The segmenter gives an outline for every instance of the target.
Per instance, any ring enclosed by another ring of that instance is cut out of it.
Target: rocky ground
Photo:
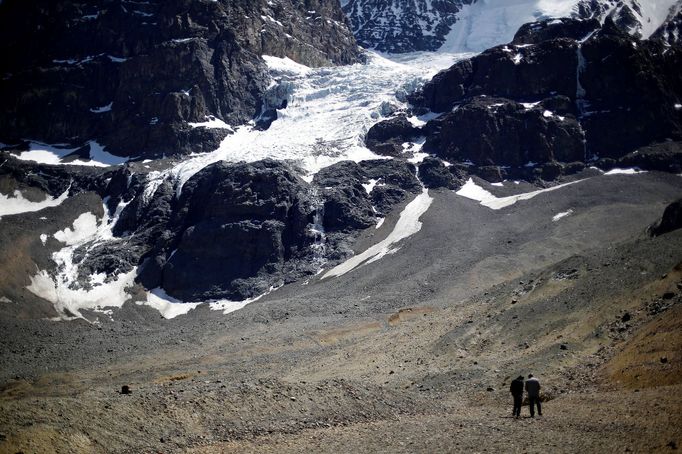
[[[682,349],[682,232],[677,230],[651,238],[646,230],[681,193],[681,177],[653,172],[637,175],[596,176],[496,211],[446,190],[431,191],[435,202],[422,218],[423,228],[394,254],[337,278],[293,283],[229,316],[201,307],[176,319],[164,320],[152,309],[131,304],[95,325],[81,320],[57,322],[17,315],[16,303],[0,303],[2,338],[0,342],[0,452],[290,452],[313,451],[428,452],[493,451],[516,452],[633,452],[674,450],[682,441],[680,353]],[[531,372],[541,378],[546,399],[543,418],[510,419],[509,378]],[[355,245],[361,249],[383,238],[395,224],[397,209],[380,229],[369,228]],[[500,196],[528,188],[484,186]],[[571,209],[572,214],[553,222],[552,216]],[[120,393],[122,385],[129,385],[131,394]]]

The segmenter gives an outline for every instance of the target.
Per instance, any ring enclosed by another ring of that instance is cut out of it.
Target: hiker
[[[541,408],[540,395],[540,391],[541,387],[538,379],[531,374],[529,374],[527,379],[525,383],[525,387],[528,397],[529,404],[530,408],[530,416],[534,418],[534,406],[537,405],[538,416],[542,416]]]
[[[520,413],[523,399],[524,383],[524,376],[520,376],[511,382],[510,391],[513,397],[513,414],[516,418],[520,418]]]

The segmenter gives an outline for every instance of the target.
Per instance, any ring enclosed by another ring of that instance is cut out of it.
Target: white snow
[[[387,159],[365,148],[364,138],[369,128],[382,119],[381,113],[386,105],[405,106],[396,96],[396,91],[405,86],[407,90],[431,78],[435,73],[467,55],[423,53],[395,56],[391,60],[375,53],[368,53],[368,63],[334,67],[309,68],[285,58],[264,56],[274,82],[271,88],[272,96],[284,92],[287,97],[287,108],[278,110],[278,118],[267,130],[261,131],[249,125],[239,127],[221,142],[217,150],[209,153],[191,155],[163,175],[173,180],[179,193],[186,181],[206,166],[219,161],[238,162],[242,161],[251,162],[267,158],[289,161],[298,165],[304,173],[303,178],[310,182],[313,174],[325,167],[344,160]]]
[[[52,258],[57,265],[57,270],[54,277],[44,270],[38,270],[36,274],[30,278],[31,282],[27,289],[36,295],[45,299],[53,304],[58,314],[58,319],[84,318],[81,311],[85,309],[101,311],[108,307],[120,307],[130,298],[125,290],[134,284],[137,269],[112,277],[108,283],[98,279],[90,280],[92,287],[88,289],[78,284],[78,264],[73,261],[77,249],[88,251],[100,244],[113,239],[112,228],[127,203],[120,202],[113,217],[109,218],[105,200],[103,218],[98,222],[96,216],[89,212],[83,213],[73,222],[72,227],[61,230],[54,234],[54,238],[65,244],[65,248],[53,253]]]
[[[620,168],[614,168],[604,173],[604,175],[633,175],[638,174],[645,173],[647,172],[636,168],[628,168],[624,169]]]
[[[563,218],[572,214],[574,210],[570,209],[564,212],[561,212],[552,217],[553,222],[555,222]]]
[[[671,9],[679,0],[638,0],[638,4],[641,15],[638,13],[636,8],[632,8],[633,12],[638,19],[641,25],[641,29],[640,31],[643,39],[649,38],[665,21],[667,19]]]
[[[161,288],[157,288],[147,292],[147,300],[143,302],[137,302],[138,305],[146,305],[159,311],[162,316],[168,320],[187,313],[202,303],[185,303],[177,299],[170,296]]]
[[[113,102],[110,102],[109,104],[99,107],[91,108],[90,111],[94,113],[102,113],[111,111],[112,109]]]
[[[451,29],[439,51],[446,52],[479,52],[494,46],[511,41],[518,28],[523,24],[545,18],[570,16],[579,0],[479,0],[471,5],[464,5],[457,15],[457,20]]]
[[[48,237],[46,234],[41,234],[40,237],[41,242],[44,246],[46,244]]]
[[[101,167],[106,167],[114,165],[120,165],[126,162],[128,158],[113,155],[105,151],[103,146],[93,140],[87,142],[90,146],[90,160],[85,160],[78,159],[67,161],[61,160],[66,156],[76,151],[79,148],[68,148],[58,145],[50,145],[38,142],[29,142],[29,151],[22,152],[16,157],[21,160],[32,161],[45,164],[58,165],[75,165]]]
[[[188,125],[192,127],[192,128],[203,127],[211,129],[227,129],[233,131],[232,127],[220,119],[214,116],[210,115],[206,117],[205,122],[188,122]]]
[[[380,180],[374,179],[370,179],[368,183],[362,185],[365,189],[367,193],[367,194],[371,194],[372,191],[379,181]]]
[[[248,299],[241,301],[233,301],[225,299],[223,300],[218,300],[209,302],[209,306],[211,310],[222,311],[224,315],[235,311],[241,309],[247,305],[256,301],[260,299],[281,287],[282,286],[272,286],[267,292],[258,296]]]
[[[413,235],[421,230],[422,223],[419,219],[429,208],[433,200],[425,187],[421,194],[408,204],[401,213],[399,218],[393,230],[386,239],[372,246],[362,253],[349,259],[326,272],[321,278],[324,279],[331,277],[338,277],[360,266],[377,261],[387,255],[395,253],[399,248],[395,246],[400,241]]]
[[[312,71],[310,67],[298,63],[287,57],[282,58],[268,55],[262,55],[262,57],[269,69],[274,72],[291,75],[305,75]]]
[[[74,228],[66,228],[57,232],[53,235],[55,239],[65,244],[70,246],[84,242],[94,236],[97,232],[98,226],[97,218],[94,214],[87,212],[82,214],[73,222],[72,227]]]
[[[529,200],[542,193],[554,191],[559,189],[579,182],[584,180],[579,180],[555,186],[550,188],[504,197],[497,197],[492,194],[475,183],[471,177],[456,193],[461,196],[478,201],[484,206],[494,210],[498,210],[512,205],[521,200]]]
[[[24,198],[22,193],[18,190],[15,190],[12,197],[4,194],[0,194],[0,217],[4,216],[30,212],[36,212],[48,207],[54,207],[59,205],[65,201],[68,197],[68,188],[63,194],[58,197],[54,198],[47,196],[46,199],[40,202],[32,202]]]

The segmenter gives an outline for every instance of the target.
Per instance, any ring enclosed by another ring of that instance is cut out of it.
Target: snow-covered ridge
[[[423,0],[348,0],[343,3],[343,9],[349,17],[354,32],[359,42],[368,48],[397,53],[418,50],[438,50],[442,52],[478,52],[510,41],[521,25],[543,19],[569,17],[594,17],[602,21],[611,16],[616,23],[644,39],[651,37],[669,18],[670,14],[680,9],[682,2],[678,0],[452,0],[439,2]]]
[[[455,24],[451,29],[440,49],[443,52],[480,52],[491,47],[511,41],[514,35],[521,25],[543,19],[565,17],[571,16],[576,10],[577,0],[479,0],[472,4],[463,6],[457,16]]]

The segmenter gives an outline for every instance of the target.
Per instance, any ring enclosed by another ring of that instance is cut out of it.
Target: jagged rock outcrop
[[[383,52],[396,53],[419,51],[435,51],[442,46],[449,31],[457,19],[456,15],[461,9],[463,5],[471,4],[475,0],[442,0],[433,2],[422,0],[348,0],[342,8],[349,18],[352,29],[360,45]]]
[[[444,188],[453,190],[459,188],[464,182],[464,174],[460,168],[452,165],[448,166],[440,159],[432,157],[426,157],[419,166],[420,178],[426,187],[431,189]]]
[[[682,228],[682,198],[668,205],[664,211],[662,218],[656,223],[649,228],[649,234],[652,236],[659,236],[673,231]]]
[[[643,147],[627,155],[620,159],[619,165],[623,167],[636,167],[644,169],[675,173],[682,173],[682,142],[664,142],[649,146]]]
[[[297,176],[300,170],[285,162],[268,159],[251,163],[229,163],[221,161],[204,167],[182,184],[170,173],[166,173],[168,162],[135,163],[109,168],[46,165],[20,161],[4,152],[0,169],[0,194],[13,194],[17,189],[28,197],[38,197],[43,193],[55,198],[67,191],[72,198],[84,194],[98,201],[90,203],[85,210],[93,213],[107,233],[77,244],[70,259],[73,264],[72,289],[93,290],[92,276],[103,276],[103,282],[110,282],[137,269],[136,281],[148,290],[160,289],[171,297],[190,302],[225,299],[240,300],[263,294],[271,288],[315,273],[327,262],[343,260],[351,254],[350,243],[358,231],[374,225],[394,208],[422,190],[414,165],[402,160],[377,160],[337,163],[318,172],[310,184]],[[48,249],[40,249],[46,256],[42,268],[55,277],[61,270],[56,263],[46,267]],[[84,213],[75,207],[75,219]],[[43,244],[54,240],[43,238]]]
[[[479,166],[498,164],[508,166],[519,167],[528,163],[543,163],[553,161],[571,162],[585,159],[582,129],[571,113],[564,111],[553,112],[547,109],[542,103],[530,108],[510,100],[490,97],[475,97],[458,108],[430,122],[424,130],[427,136],[424,151],[435,154],[446,160],[456,162],[470,161]]]
[[[558,19],[547,19],[522,25],[516,33],[511,43],[515,45],[530,44],[538,44],[552,39],[561,38],[569,38],[578,41],[585,39],[593,32],[600,28],[601,24],[597,19],[560,18]]]
[[[419,135],[419,130],[414,126],[409,121],[405,115],[399,115],[376,124],[371,127],[367,133],[366,138],[366,144],[369,149],[380,155],[395,157],[400,156],[404,150],[402,145]]]
[[[407,199],[410,193],[415,194],[421,190],[421,185],[415,175],[415,169],[413,165],[404,161],[392,160],[372,160],[359,162],[342,162],[323,169],[315,176],[313,181],[324,200],[324,225],[327,232],[343,231],[347,232],[369,227],[375,224],[378,217],[386,215],[395,205]]]
[[[135,3],[111,0],[96,3],[72,1],[63,2],[6,0],[0,4],[0,48],[3,58],[0,92],[4,105],[0,118],[0,142],[15,144],[25,138],[53,143],[70,143],[77,146],[90,140],[96,140],[110,151],[123,156],[159,157],[164,154],[213,150],[230,131],[226,128],[193,127],[188,124],[205,122],[207,118],[216,118],[232,125],[250,120],[260,112],[263,93],[269,84],[261,54],[287,57],[310,66],[351,63],[358,60],[358,50],[338,3],[327,0],[269,2],[265,1],[155,0]]]
[[[675,30],[679,30],[680,16],[682,9],[682,0],[659,0],[655,1],[645,0],[580,0],[575,7],[575,16],[582,18],[595,18],[603,22],[608,19],[623,31],[637,38],[647,39],[652,37],[665,39],[671,44],[679,41],[679,35],[675,35]]]
[[[526,26],[519,31],[516,41],[523,43],[497,46],[469,60],[462,61],[439,73],[419,91],[410,97],[415,113],[442,112],[440,116],[430,121],[416,133],[426,136],[425,150],[451,162],[470,161],[477,166],[508,166],[507,174],[528,174],[521,167],[528,163],[541,164],[542,168],[532,174],[538,177],[548,178],[572,171],[581,163],[601,158],[604,165],[615,165],[630,153],[643,146],[682,138],[682,74],[674,68],[682,65],[682,47],[667,47],[659,41],[641,41],[624,32],[609,20],[596,31],[594,21],[563,20]],[[376,149],[402,141],[404,134],[388,122],[385,128],[381,123],[373,129],[386,132],[371,144]],[[674,171],[677,165],[672,156],[659,154],[656,168]],[[644,169],[652,161],[639,159]],[[664,156],[674,160],[663,164],[659,161]]]

